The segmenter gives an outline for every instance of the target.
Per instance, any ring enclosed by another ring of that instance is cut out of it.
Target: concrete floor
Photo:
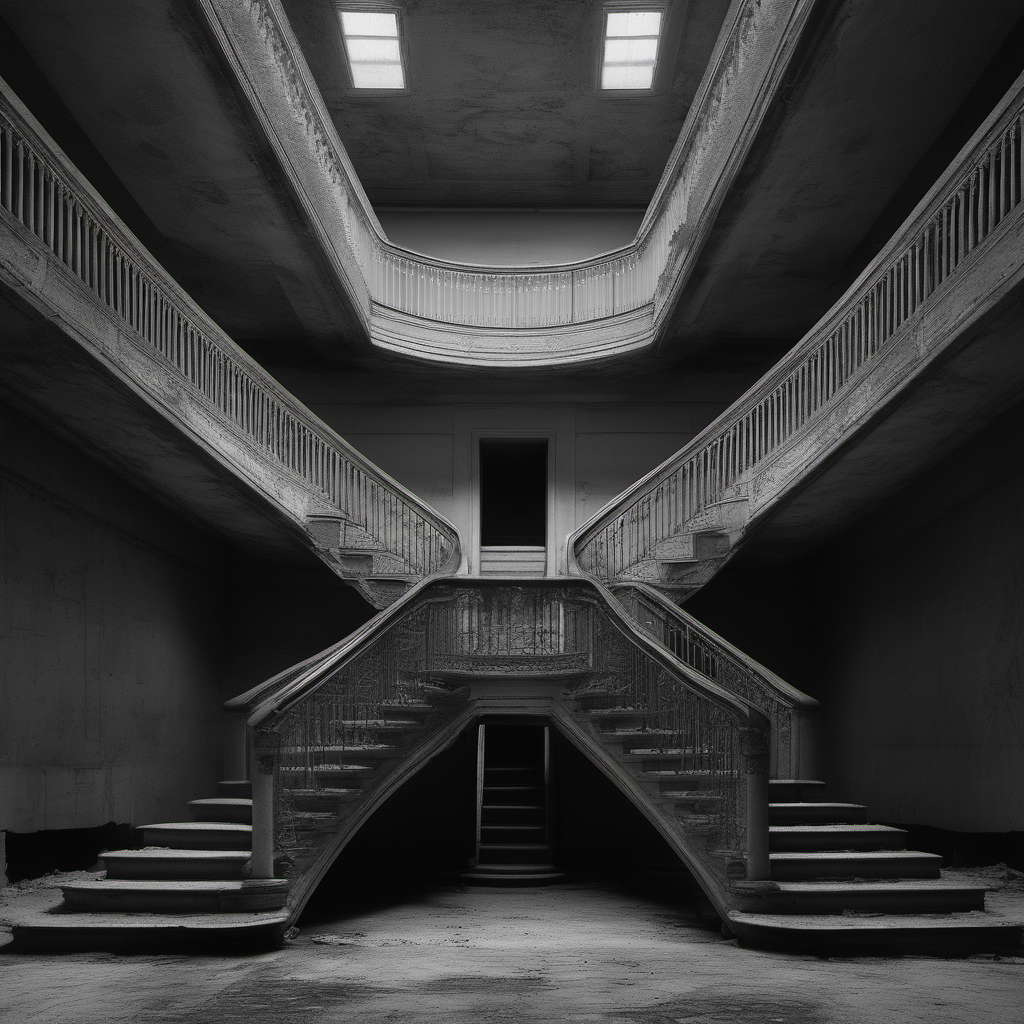
[[[695,905],[650,885],[593,881],[537,890],[463,889],[457,885],[360,887],[357,895],[322,901],[302,919],[299,934],[280,950],[251,956],[0,955],[0,1020],[6,1024],[167,1024],[235,1022],[362,1024],[554,1024],[558,1022],[600,1022],[604,1024],[896,1024],[1018,1024],[1024,1017],[1024,957],[822,959],[745,950],[701,924]],[[3,891],[7,906],[53,898],[52,879]],[[1012,915],[1024,908],[1024,876],[1011,872],[995,899]]]

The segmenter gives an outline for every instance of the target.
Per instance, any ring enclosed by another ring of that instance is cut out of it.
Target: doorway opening
[[[544,576],[546,568],[548,501],[548,438],[486,438],[480,440],[479,456],[480,480],[480,575],[505,574],[523,576]]]

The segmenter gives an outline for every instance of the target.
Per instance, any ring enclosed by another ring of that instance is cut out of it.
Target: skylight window
[[[601,88],[608,90],[650,90],[653,85],[662,19],[662,11],[607,11],[601,81]]]
[[[402,58],[397,14],[393,12],[340,10],[341,25],[353,86],[358,89],[399,90],[405,88],[405,76]]]

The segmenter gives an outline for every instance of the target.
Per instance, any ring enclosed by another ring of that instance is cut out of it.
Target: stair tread
[[[232,797],[212,797],[208,798],[201,798],[188,801],[188,806],[219,806],[242,807],[251,807],[253,803],[252,798]]]
[[[769,853],[770,860],[801,862],[815,860],[840,860],[855,859],[868,861],[889,859],[902,860],[922,860],[941,861],[941,855],[918,851],[896,850],[867,851],[859,850],[840,851],[823,850],[821,851],[783,851]]]
[[[837,808],[860,809],[866,809],[866,805],[854,803],[831,801],[820,802],[802,801],[776,802],[774,801],[769,803],[769,808],[785,809],[800,808],[818,808],[833,809]]]
[[[872,834],[887,835],[897,833],[905,833],[905,830],[896,827],[873,824],[824,823],[818,824],[769,825],[769,833],[782,835],[795,834],[849,834],[853,835]]]
[[[217,860],[236,860],[242,862],[251,859],[251,851],[245,850],[209,850],[175,849],[163,847],[145,847],[147,848],[110,851],[99,855],[101,859],[106,860],[111,858],[124,859],[158,860],[171,858],[175,859],[196,860],[212,859]]]
[[[90,881],[70,882],[59,886],[60,890],[89,891],[105,891],[118,890],[134,892],[169,892],[178,891],[201,892],[247,892],[262,891],[279,892],[288,888],[289,882],[285,879],[167,880],[123,879],[104,879]]]
[[[870,891],[897,894],[911,891],[926,890],[930,892],[989,892],[988,886],[964,884],[938,878],[940,879],[854,880],[806,881],[780,881],[771,883],[779,891],[791,893],[812,893],[849,892],[864,893]]]
[[[895,928],[904,928],[920,930],[958,928],[989,928],[998,927],[1015,928],[1020,927],[1000,915],[985,911],[973,911],[912,915],[874,913],[862,916],[857,914],[827,915],[792,915],[733,912],[728,913],[729,920],[753,924],[772,925],[798,930],[820,931],[840,929],[849,930],[891,930]]]
[[[769,786],[782,786],[787,785],[810,786],[824,786],[825,784],[822,780],[810,779],[769,779]]]
[[[253,827],[249,824],[232,822],[191,821],[193,822],[180,822],[152,823],[141,826],[143,830],[150,829],[160,829],[166,831],[197,832],[211,832],[226,831],[230,833],[241,834],[251,833]]]
[[[164,928],[175,929],[176,934],[189,930],[217,932],[222,930],[249,927],[258,928],[287,921],[293,912],[288,909],[283,910],[200,914],[171,914],[139,912],[105,913],[87,912],[71,914],[52,913],[38,910],[5,912],[5,918],[16,928],[47,929],[64,932],[71,930],[88,929],[104,930],[143,929],[149,932]]]

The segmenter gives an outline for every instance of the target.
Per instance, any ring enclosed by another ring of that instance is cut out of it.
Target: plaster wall
[[[626,246],[633,241],[643,216],[643,210],[580,211],[576,210],[375,210],[390,242],[436,258],[485,265],[550,265],[586,259]]]
[[[945,462],[884,507],[848,541],[852,559],[833,565],[834,594],[821,627],[822,689],[828,776],[841,796],[868,804],[876,820],[981,832],[1024,831],[1024,534],[1024,458],[1006,447],[1005,440],[1024,428],[1020,409],[996,430]]]
[[[3,575],[0,633],[4,653],[0,665],[0,828],[16,832],[92,827],[111,821],[130,823],[180,819],[185,801],[212,790],[220,768],[222,623],[224,553],[220,546],[114,475],[24,417],[0,405],[0,482],[0,559]]]
[[[564,548],[567,535],[628,486],[678,450],[724,409],[725,403],[696,401],[673,403],[557,403],[519,404],[477,403],[418,406],[373,406],[312,400],[306,396],[307,404],[358,450],[458,526],[469,555],[469,571],[475,571],[474,556],[478,523],[476,454],[481,437],[549,437],[551,476],[549,515],[549,574],[565,570]]]

